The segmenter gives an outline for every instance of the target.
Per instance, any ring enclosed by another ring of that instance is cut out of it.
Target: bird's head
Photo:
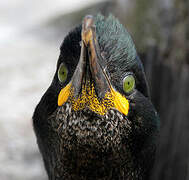
[[[157,114],[153,106],[150,101],[148,93],[148,88],[142,64],[138,56],[133,42],[131,37],[125,28],[119,23],[117,19],[110,15],[107,19],[100,15],[95,17],[87,16],[83,19],[82,25],[70,32],[62,44],[60,50],[60,56],[57,65],[57,69],[52,84],[47,92],[49,98],[54,100],[48,100],[47,110],[53,126],[63,139],[69,140],[69,144],[84,144],[93,145],[100,148],[106,148],[110,146],[121,146],[120,144],[129,142],[135,139],[140,139],[138,145],[144,143],[145,139],[157,129]]]
[[[58,78],[60,82],[64,85],[58,96],[58,105],[61,106],[67,102],[71,104],[71,108],[75,111],[81,111],[85,109],[88,109],[96,114],[104,116],[110,109],[115,109],[124,115],[128,115],[129,107],[129,102],[126,96],[134,90],[135,86],[135,78],[132,72],[127,73],[127,64],[136,54],[134,46],[131,44],[131,40],[126,31],[125,32],[126,37],[130,44],[126,45],[130,46],[129,52],[125,52],[128,54],[123,54],[122,48],[129,48],[127,47],[123,47],[119,45],[120,41],[123,41],[121,34],[114,29],[109,30],[113,37],[112,38],[110,33],[108,38],[107,33],[107,29],[105,29],[104,24],[99,24],[95,25],[95,19],[91,16],[86,16],[83,21],[82,25],[80,46],[80,57],[74,60],[77,61],[77,66],[67,67],[66,63],[62,62],[59,67],[58,72]],[[74,73],[72,73],[68,83],[64,84],[67,79],[68,72],[70,73],[69,68],[73,69]],[[120,57],[127,55],[132,52],[131,57],[127,57],[129,60],[124,62]],[[119,59],[112,59],[115,55]],[[114,79],[119,78],[119,82]],[[102,27],[104,32],[98,32],[101,31]],[[123,91],[119,91],[120,87]],[[108,55],[111,57],[106,57]]]

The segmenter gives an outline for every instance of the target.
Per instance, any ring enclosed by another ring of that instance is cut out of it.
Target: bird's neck
[[[62,152],[62,156],[57,158],[59,160],[53,165],[55,165],[52,169],[54,170],[52,179],[61,180],[63,178],[67,180],[76,179],[89,180],[87,179],[96,180],[106,180],[110,179],[114,180],[119,179],[132,179],[137,176],[141,175],[141,169],[134,167],[134,163],[129,152],[123,152],[125,153],[120,152],[118,153],[111,150],[103,152],[93,149],[89,146],[84,147],[78,147],[74,149],[65,148]]]
[[[118,118],[121,114],[116,115],[117,112],[110,112],[110,113],[107,119],[101,119],[95,116],[96,119],[88,119],[88,113],[73,112],[69,114],[69,107],[64,106],[53,113],[51,117],[47,121],[46,125],[48,130],[48,138],[45,136],[44,142],[46,147],[44,150],[48,155],[44,159],[50,180],[60,180],[64,179],[69,180],[79,179],[84,180],[96,180],[137,179],[138,176],[143,177],[144,169],[140,168],[143,166],[137,161],[141,158],[136,158],[131,149],[131,142],[129,142],[128,132],[130,131],[130,127],[126,120],[122,118]],[[123,133],[125,137],[121,137]]]

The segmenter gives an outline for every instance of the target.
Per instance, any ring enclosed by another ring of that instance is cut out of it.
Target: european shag
[[[159,119],[156,111],[150,100],[147,83],[142,64],[130,35],[127,30],[123,27],[116,18],[111,15],[106,18],[101,15],[97,15],[96,17],[86,16],[81,25],[77,27],[66,36],[61,46],[57,67],[52,83],[41,99],[35,110],[33,117],[33,124],[37,139],[38,145],[44,161],[44,164],[50,180],[100,180],[135,179],[147,180],[153,166],[158,134]]]

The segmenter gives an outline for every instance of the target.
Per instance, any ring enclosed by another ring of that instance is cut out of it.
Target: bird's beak
[[[115,108],[122,113],[126,115],[128,114],[129,104],[128,100],[113,88],[107,75],[105,71],[105,64],[103,59],[101,56],[99,46],[97,41],[95,25],[94,24],[94,20],[92,16],[86,16],[83,21],[82,27],[82,31],[81,36],[82,36],[81,47],[80,59],[73,76],[69,84],[60,91],[58,99],[58,105],[61,106],[67,101],[71,102],[73,110],[77,111],[87,107],[93,111],[103,116],[109,108]]]

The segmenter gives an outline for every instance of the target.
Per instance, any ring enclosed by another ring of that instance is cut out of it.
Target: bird
[[[33,126],[39,148],[49,180],[118,180],[148,180],[154,164],[158,138],[159,134],[159,116],[150,98],[149,89],[142,62],[137,52],[131,36],[127,30],[119,21],[116,17],[110,14],[106,17],[98,13],[96,16],[86,15],[80,24],[70,31],[63,41],[60,48],[60,54],[57,63],[56,71],[50,86],[46,91],[40,100],[34,111],[33,118]]]

